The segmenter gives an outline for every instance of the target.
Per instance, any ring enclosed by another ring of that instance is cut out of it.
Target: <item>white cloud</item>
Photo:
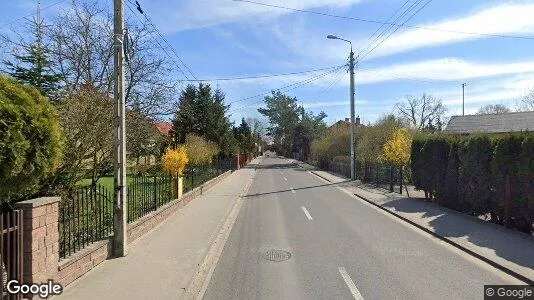
[[[367,84],[388,81],[398,80],[406,78],[422,80],[445,81],[457,81],[469,79],[534,72],[534,61],[509,62],[497,63],[483,63],[471,62],[454,58],[444,58],[440,59],[405,63],[371,69],[364,69],[357,73],[357,84]]]
[[[252,4],[238,1],[204,0],[187,0],[169,5],[168,1],[148,1],[144,4],[149,15],[157,15],[157,19],[153,18],[158,26],[168,33],[190,29],[204,28],[227,23],[242,22],[272,18],[292,13],[292,11]],[[347,7],[362,0],[272,0],[269,4],[286,6],[301,9],[311,9],[321,7]]]
[[[349,107],[349,102],[348,100],[344,100],[342,101],[332,101],[314,102],[310,102],[308,103],[304,102],[303,105],[305,109],[314,108],[321,108],[334,107],[345,106]],[[365,100],[356,100],[354,105],[363,105],[369,102]]]
[[[459,84],[466,80],[494,77],[508,75],[517,75],[522,80],[514,80],[506,83],[509,85],[520,86],[525,89],[534,84],[530,76],[534,71],[534,60],[518,62],[487,63],[483,62],[474,62],[453,58],[443,58],[439,59],[401,63],[393,65],[382,67],[357,70],[355,76],[356,85],[362,85],[379,83],[391,81],[410,80],[418,80],[429,81],[429,83],[435,83],[446,82]],[[249,85],[255,86],[262,85],[267,89],[278,88],[308,80],[327,71],[293,75],[278,77],[258,78],[254,78],[227,83],[235,86]],[[310,82],[309,85],[313,86],[328,87],[333,84],[333,88],[345,86],[349,85],[348,75],[343,69],[338,72],[322,77]],[[346,78],[338,78],[341,76]]]
[[[534,33],[534,3],[505,3],[500,5],[484,9],[464,17],[425,24],[416,24],[425,27],[443,29],[454,31],[480,33],[500,35],[511,35],[530,34]],[[426,30],[422,29],[409,29],[402,33],[397,32],[393,35],[376,50],[370,57],[376,57],[409,51],[425,47],[442,45],[487,37],[487,36],[465,34],[459,33]]]

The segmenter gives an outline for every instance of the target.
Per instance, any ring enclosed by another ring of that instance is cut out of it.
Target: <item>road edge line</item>
[[[381,210],[421,230],[446,243],[472,256],[507,274],[525,283],[530,285],[534,285],[534,280],[531,279],[514,271],[511,269],[469,249],[421,225],[413,221],[368,199],[367,198],[355,193],[346,191],[350,194]],[[333,182],[313,171],[310,171],[310,173],[328,182],[332,183]],[[343,187],[335,187],[341,189]]]
[[[244,201],[243,196],[247,194],[256,175],[256,168],[253,174],[238,198],[227,214],[224,219],[216,230],[217,233],[197,270],[197,271],[191,280],[185,292],[184,299],[202,299],[207,289],[212,276],[233,227],[236,221]]]

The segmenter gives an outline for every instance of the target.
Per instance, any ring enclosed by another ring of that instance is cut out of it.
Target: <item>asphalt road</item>
[[[282,158],[266,157],[260,164],[253,182],[204,295],[205,299],[437,299],[483,299],[483,285],[488,284],[522,284],[513,278],[426,234],[384,213],[322,180]],[[288,260],[277,262],[266,259],[266,252],[272,249],[289,251],[292,255]]]

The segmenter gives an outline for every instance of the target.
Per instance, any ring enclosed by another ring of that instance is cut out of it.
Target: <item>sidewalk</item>
[[[517,274],[527,281],[534,282],[534,237],[523,233],[481,220],[477,218],[454,211],[431,202],[427,202],[421,199],[408,198],[399,194],[391,193],[362,184],[358,181],[352,183],[346,178],[340,177],[324,171],[313,170],[311,166],[299,163],[304,168],[332,183],[338,183],[339,187],[398,216],[428,232],[440,237],[454,245],[492,264],[500,269]]]
[[[129,248],[129,254],[125,257],[107,260],[73,283],[65,288],[64,292],[55,298],[63,299],[179,299],[184,297],[185,290],[197,272],[218,232],[220,227],[245,189],[255,170],[249,167],[234,172],[202,195],[194,199],[188,204],[151,232],[132,243]],[[254,165],[259,159],[255,159],[249,165]]]

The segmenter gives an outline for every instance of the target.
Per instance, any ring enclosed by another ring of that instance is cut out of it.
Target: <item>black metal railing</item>
[[[127,219],[128,223],[133,222],[155,210],[173,199],[173,178],[170,176],[152,176],[138,175],[130,177],[129,176],[127,190]]]
[[[7,292],[7,281],[16,280],[22,284],[23,276],[23,214],[21,210],[16,210],[12,211],[0,212],[0,239],[1,261],[2,269],[0,273],[0,291],[1,299],[22,299],[22,294],[19,293],[14,295]]]
[[[95,185],[82,186],[62,197],[59,208],[59,252],[60,258],[65,258],[92,243],[106,238],[112,233],[113,227],[113,193],[99,183]]]
[[[373,163],[357,162],[356,167],[356,178],[362,182],[394,192],[402,194],[402,190],[405,184],[405,172],[404,168],[392,165],[380,163]],[[351,167],[350,163],[332,161],[318,166],[321,167],[319,168],[339,174],[350,179],[351,173]]]
[[[108,238],[113,232],[113,213],[114,191],[100,184],[81,186],[63,195],[59,210],[59,249],[60,259],[66,258],[92,243]],[[163,206],[174,199],[174,194],[176,181],[170,176],[166,175],[151,176],[150,175],[129,175],[127,179],[127,222],[131,223]],[[234,158],[215,160],[212,164],[204,166],[188,167],[183,176],[184,194],[228,170],[232,170],[237,166]]]

